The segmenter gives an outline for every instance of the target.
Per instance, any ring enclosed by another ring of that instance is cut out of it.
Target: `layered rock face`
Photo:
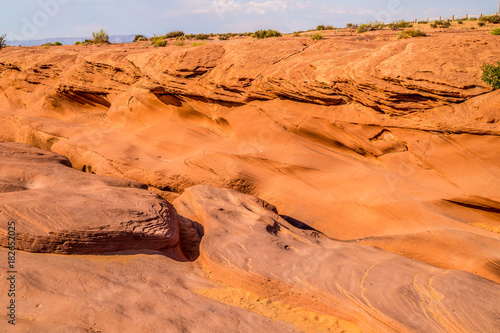
[[[73,169],[70,162],[62,156],[23,144],[13,143],[0,143],[0,220],[15,222],[16,244],[18,250],[33,252],[64,253],[103,253],[123,250],[142,249],[158,250],[177,246],[179,241],[179,232],[177,215],[167,202],[145,189],[145,185],[138,182],[89,174]],[[0,227],[0,245],[8,248],[8,225],[6,221]]]

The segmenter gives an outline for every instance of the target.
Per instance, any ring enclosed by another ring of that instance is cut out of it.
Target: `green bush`
[[[300,37],[300,33],[298,32],[294,32],[293,35],[293,37]]]
[[[326,27],[323,25],[318,25],[315,30],[319,31],[326,30]]]
[[[316,41],[321,39],[325,36],[322,35],[324,34],[318,33],[311,35],[311,39],[314,41]]]
[[[154,46],[155,47],[164,47],[167,45],[167,41],[165,40],[164,36],[158,36],[155,34],[151,39],[152,43]]]
[[[417,37],[426,36],[425,32],[422,31],[418,29],[410,29],[400,32],[398,35],[399,38],[402,39]]]
[[[48,42],[42,45],[43,46],[47,48],[53,46],[62,46],[63,44],[57,41],[53,43]]]
[[[440,27],[441,28],[449,28],[451,26],[451,22],[449,21],[435,21],[435,22],[431,24],[431,27],[435,29],[436,28]]]
[[[478,21],[478,26],[481,27],[485,26],[486,23],[482,21],[480,21],[479,23]]]
[[[334,30],[335,28],[333,26],[329,25],[327,25],[325,29],[326,30]]]
[[[478,19],[473,17],[468,19],[470,20],[468,21],[475,21]]]
[[[357,32],[358,33],[362,33],[373,30],[379,30],[385,27],[385,25],[383,22],[375,21],[376,22],[371,22],[367,24],[363,24],[358,27]]]
[[[6,35],[4,34],[5,35],[1,35],[0,38],[0,50],[6,47],[7,46],[6,43]]]
[[[458,20],[458,22],[457,20],[458,24],[463,24],[463,21],[465,20]]]
[[[497,65],[498,66],[496,66],[492,64],[484,64],[482,68],[483,69],[482,80],[488,85],[493,87],[493,89],[500,89],[500,60]]]
[[[282,37],[282,34],[279,32],[275,30],[259,30],[252,34],[252,37],[259,39],[262,39],[276,37]]]
[[[205,42],[193,42],[191,45],[191,47],[198,47],[203,45],[207,43]]]
[[[82,42],[78,41],[77,41],[73,44],[76,45],[82,45]]]
[[[176,38],[176,46],[184,46],[185,44],[185,36],[180,36]]]
[[[223,40],[224,41],[229,39],[231,37],[227,34],[221,34],[223,35],[219,35],[218,38],[219,40]]]
[[[480,21],[485,22],[486,22],[494,24],[499,24],[500,22],[500,16],[498,15],[491,15],[489,16],[484,16],[479,19]]]
[[[426,21],[418,21],[418,24],[427,24],[430,22]]]
[[[147,40],[147,38],[143,35],[136,35],[134,38],[133,42],[135,43],[136,42]]]
[[[102,29],[98,32],[93,32],[92,34],[93,38],[92,42],[95,44],[109,44],[109,35]]]
[[[346,25],[346,28],[351,29],[357,29],[358,27],[358,25],[357,24],[349,23]]]
[[[211,36],[207,34],[198,34],[193,37],[197,40],[206,40]]]
[[[492,30],[491,35],[500,35],[500,28],[496,28]]]
[[[7,35],[1,35],[0,38],[0,50],[4,48],[5,47],[7,47],[7,40],[6,42],[5,37],[7,37]]]
[[[398,22],[388,24],[388,27],[392,30],[397,30],[399,29],[413,27],[413,24],[409,23],[411,22],[407,22],[404,20],[399,20],[401,21],[396,21]]]

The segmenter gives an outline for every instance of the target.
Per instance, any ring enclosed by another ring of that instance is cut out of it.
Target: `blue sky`
[[[388,22],[394,20],[470,14],[491,14],[498,11],[499,4],[498,0],[476,1],[448,0],[352,0],[348,1],[268,0],[193,0],[189,1],[133,0],[2,0],[2,9],[0,13],[0,34],[7,34],[7,40],[29,40],[56,37],[86,37],[100,28],[104,28],[110,35],[153,34],[162,34],[174,30],[182,30],[187,33],[230,32],[240,32],[271,28],[286,32],[309,29],[320,24],[344,27],[346,23],[361,23],[377,20]]]

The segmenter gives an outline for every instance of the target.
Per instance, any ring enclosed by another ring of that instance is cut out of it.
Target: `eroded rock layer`
[[[13,143],[0,143],[0,220],[15,222],[16,248],[23,251],[57,253],[99,253],[135,249],[150,249],[157,250],[177,246],[179,241],[178,221],[172,207],[165,201],[147,190],[145,185],[134,181],[93,175],[73,169],[69,160],[62,156],[23,144]],[[0,246],[8,247],[8,238],[9,225],[5,221],[0,227]]]

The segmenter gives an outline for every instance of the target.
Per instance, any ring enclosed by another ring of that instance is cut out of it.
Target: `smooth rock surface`
[[[260,199],[231,190],[202,186],[187,189],[173,204],[183,216],[203,224],[205,233],[200,246],[201,260],[215,279],[231,286],[258,292],[267,297],[327,314],[334,315],[358,325],[365,332],[494,332],[500,325],[498,301],[500,294],[500,286],[496,283],[462,271],[442,269],[400,256],[395,255],[373,247],[333,240],[314,230],[299,229],[288,223],[273,211]]]

